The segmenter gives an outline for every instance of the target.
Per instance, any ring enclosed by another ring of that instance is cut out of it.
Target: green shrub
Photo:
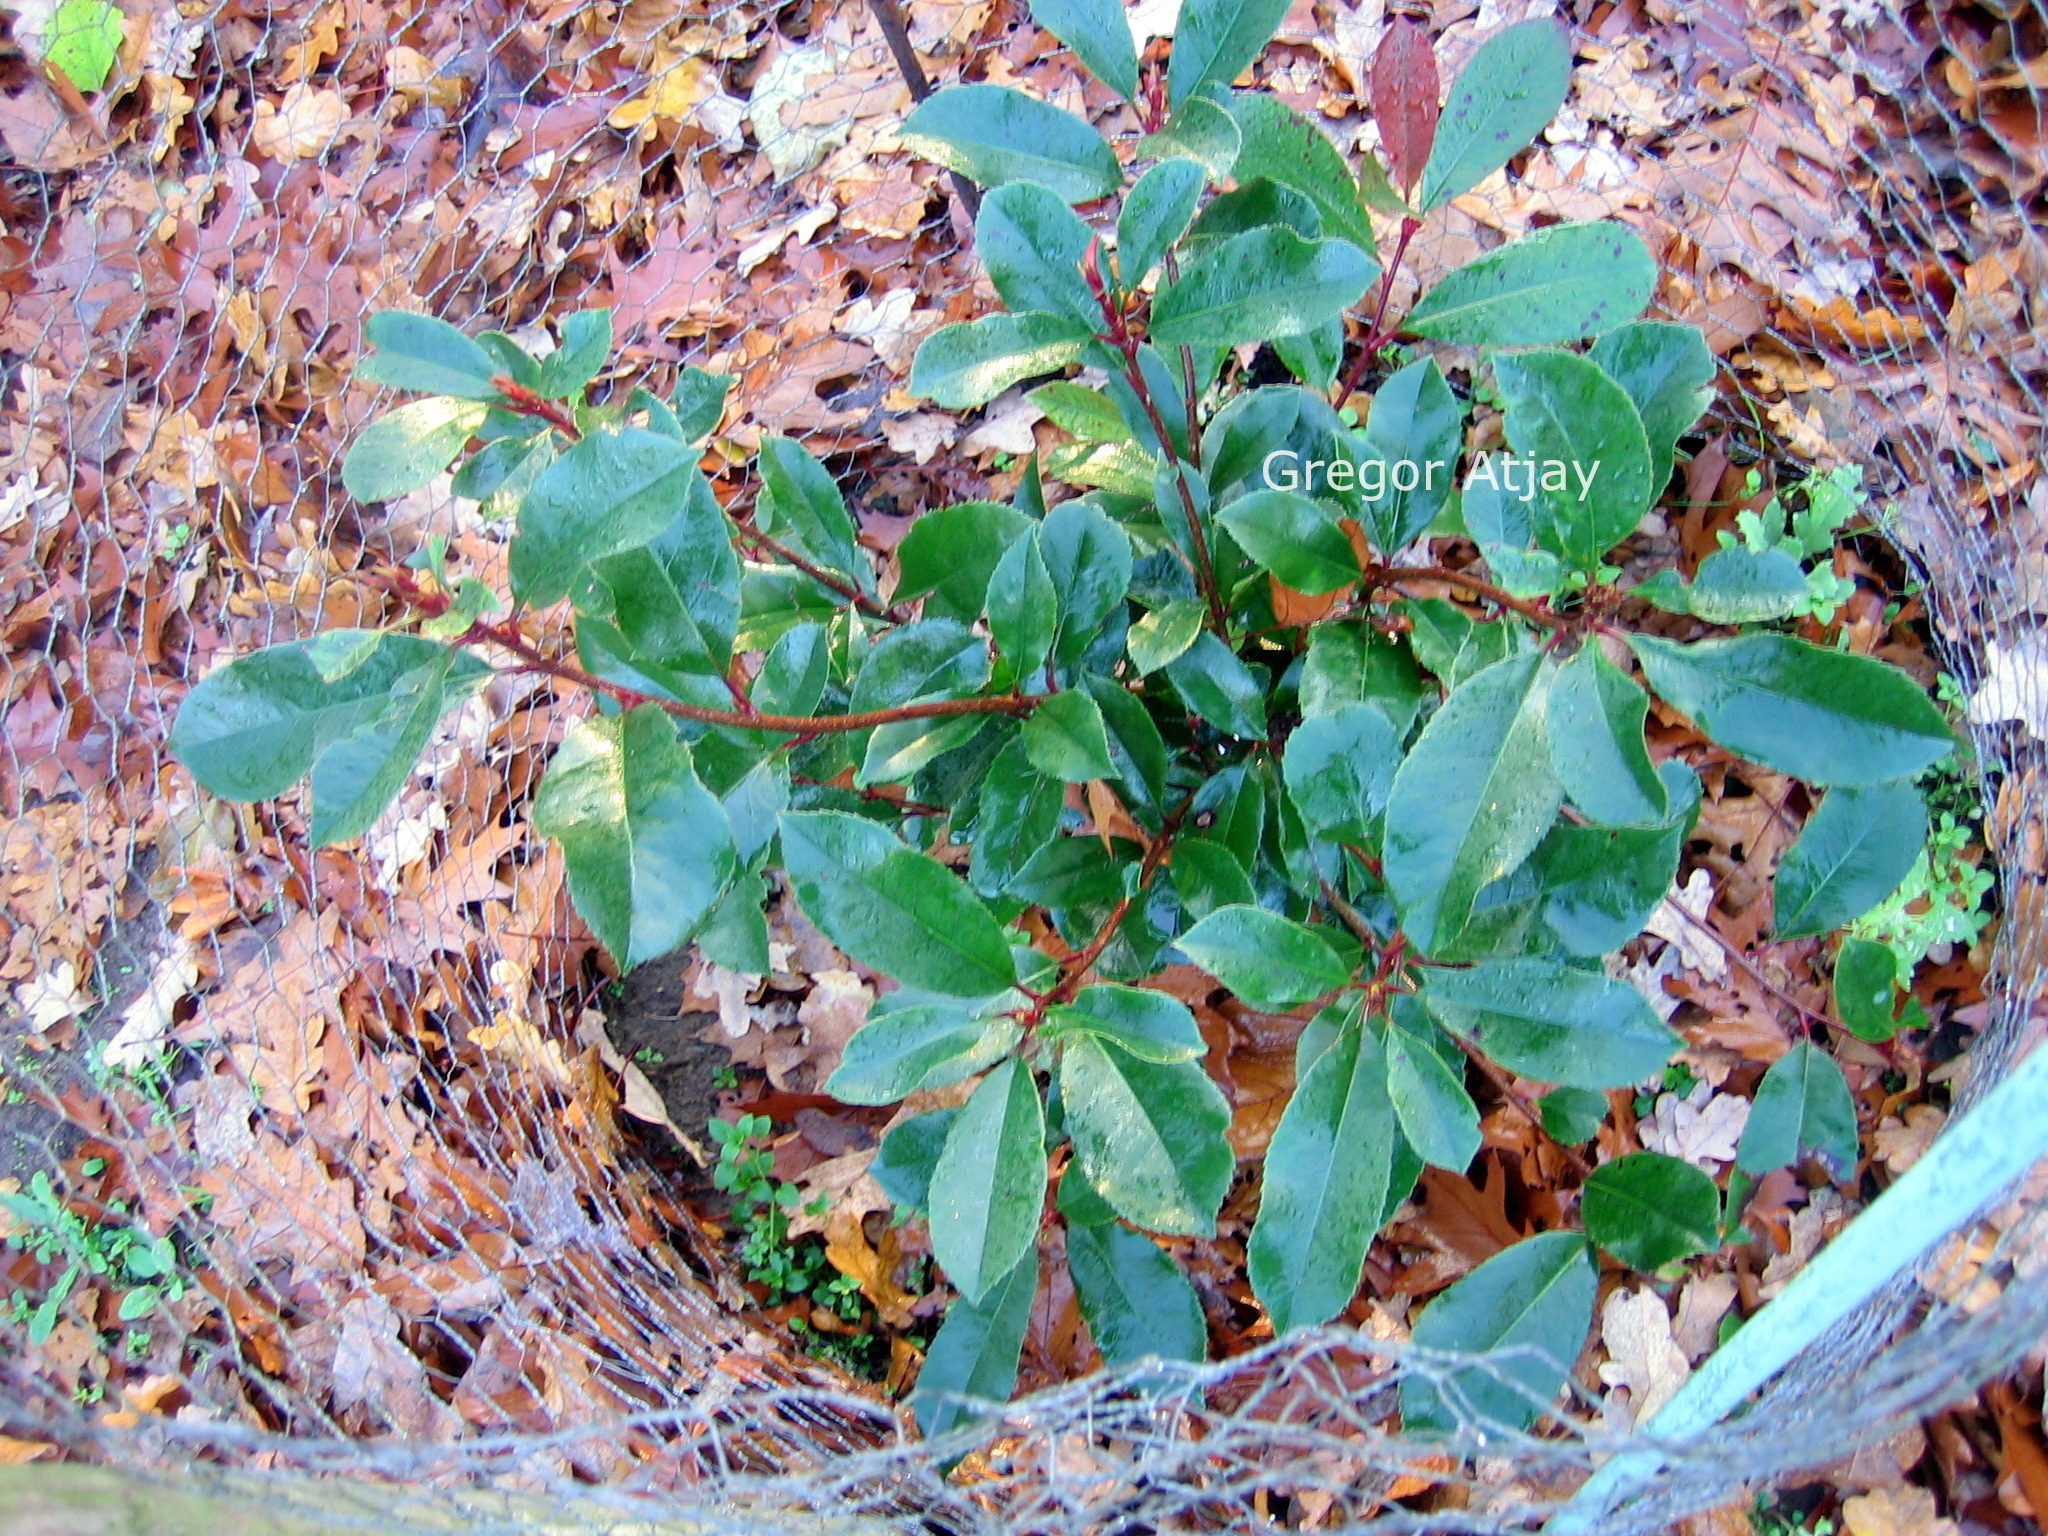
[[[416,631],[329,633],[236,659],[197,685],[178,717],[173,746],[206,789],[240,801],[280,795],[310,772],[314,838],[356,837],[394,795],[439,717],[492,675],[486,653],[592,691],[599,710],[564,740],[532,803],[535,827],[562,844],[576,907],[622,968],[693,942],[727,967],[768,971],[764,876],[779,867],[808,916],[846,953],[892,982],[828,1088],[871,1105],[980,1076],[965,1105],[909,1119],[884,1142],[875,1173],[902,1209],[926,1214],[937,1263],[958,1294],[923,1373],[927,1430],[959,1421],[950,1393],[1001,1396],[1013,1382],[1046,1220],[1062,1221],[1078,1300],[1105,1359],[1201,1355],[1206,1331],[1189,1282],[1149,1234],[1209,1235],[1237,1167],[1192,1012],[1146,979],[1192,960],[1256,1010],[1314,1010],[1298,1051],[1299,1084],[1266,1153],[1249,1277],[1277,1333],[1329,1321],[1351,1301],[1370,1242],[1428,1163],[1463,1171],[1480,1144],[1467,1055],[1552,1085],[1543,1119],[1589,1137],[1602,1091],[1658,1082],[1683,1041],[1602,960],[1637,935],[1671,885],[1702,791],[1683,761],[1652,762],[1643,733],[1652,690],[1727,751],[1827,790],[1779,889],[1801,932],[1831,933],[1885,899],[1915,862],[1926,826],[1913,778],[1956,745],[1940,712],[1904,673],[1767,627],[1829,600],[1808,581],[1804,530],[1757,529],[1641,598],[1732,632],[1687,643],[1631,630],[1608,556],[1655,504],[1711,392],[1715,364],[1696,330],[1646,320],[1656,266],[1634,233],[1612,222],[1551,228],[1482,256],[1390,319],[1382,298],[1346,372],[1374,389],[1362,426],[1327,402],[1347,353],[1346,312],[1382,283],[1370,210],[1397,220],[1396,265],[1424,216],[1503,166],[1556,112],[1571,68],[1567,43],[1547,22],[1511,27],[1478,50],[1437,116],[1435,65],[1410,31],[1373,76],[1390,166],[1355,174],[1321,132],[1271,96],[1231,91],[1285,6],[1190,0],[1164,78],[1140,72],[1114,0],[1072,0],[1041,12],[1146,124],[1124,156],[1083,120],[1003,87],[961,85],[916,109],[907,142],[985,185],[977,246],[1008,311],[936,331],[916,354],[913,389],[955,410],[1052,374],[1033,396],[1073,442],[1026,468],[1016,499],[932,510],[901,543],[899,584],[884,595],[832,475],[792,440],[762,442],[755,498],[720,505],[693,448],[719,421],[725,382],[688,369],[666,401],[641,388],[586,398],[612,347],[607,314],[572,315],[548,358],[410,313],[375,316],[359,379],[426,394],[365,430],[343,471],[358,497],[400,496],[457,463],[455,490],[517,516],[510,566],[514,612],[570,605],[575,658],[536,647],[476,581],[405,580]],[[1557,1231],[1509,1248],[1428,1306],[1415,1337],[1430,1347],[1530,1346],[1501,1374],[1455,1379],[1469,1406],[1523,1425],[1561,1381],[1591,1321],[1596,1270],[1587,1238]],[[1667,1265],[1717,1241],[1721,1194],[1687,1164],[1647,1153],[1605,1166],[1585,1205],[1589,1234],[1624,1261]],[[1802,1047],[1760,1096],[1742,1166],[1839,1153],[1846,1086],[1827,1054]],[[1430,531],[1470,534],[1489,576],[1398,562]],[[1482,361],[1461,396],[1433,356],[1386,353],[1394,334],[1473,347]],[[1507,452],[1467,456],[1470,393],[1498,401]],[[1299,383],[1255,385],[1232,349],[1267,342]],[[1442,1387],[1419,1384],[1403,1403],[1411,1430],[1451,1423]]]

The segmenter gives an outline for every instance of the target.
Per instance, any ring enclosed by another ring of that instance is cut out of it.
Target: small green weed
[[[1815,477],[1798,486],[1804,504],[1789,509],[1775,496],[1761,512],[1744,511],[1737,515],[1737,534],[1720,533],[1723,548],[1739,543],[1757,554],[1779,548],[1799,559],[1807,574],[1808,596],[1791,617],[1811,616],[1826,625],[1856,590],[1854,581],[1837,575],[1829,557],[1844,527],[1862,516],[1865,497],[1860,489],[1861,470],[1845,465],[1824,477]],[[1752,497],[1761,487],[1761,475],[1751,469],[1744,490]]]
[[[788,1232],[790,1215],[800,1208],[815,1216],[826,1208],[822,1197],[805,1206],[798,1186],[772,1179],[772,1153],[761,1143],[772,1130],[772,1122],[763,1115],[742,1115],[736,1123],[713,1118],[707,1130],[719,1148],[719,1160],[713,1171],[713,1184],[732,1195],[734,1216],[742,1229],[738,1249],[748,1279],[766,1287],[770,1306],[795,1296],[807,1296],[847,1321],[856,1321],[862,1313],[858,1283],[834,1270],[817,1240],[792,1239]]]
[[[143,1317],[161,1301],[176,1301],[184,1295],[185,1281],[179,1271],[177,1254],[170,1242],[139,1227],[90,1223],[69,1209],[57,1194],[47,1173],[35,1173],[27,1193],[0,1194],[0,1202],[23,1225],[8,1236],[9,1245],[45,1264],[67,1261],[58,1279],[38,1301],[19,1291],[7,1298],[11,1320],[26,1325],[29,1342],[40,1345],[55,1327],[62,1305],[85,1275],[101,1276],[126,1289],[117,1313],[123,1322]],[[111,1210],[124,1213],[118,1203]]]

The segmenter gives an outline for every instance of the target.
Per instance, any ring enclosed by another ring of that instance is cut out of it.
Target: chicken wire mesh
[[[392,810],[357,849],[308,851],[299,802],[237,809],[202,799],[162,748],[189,683],[254,646],[385,614],[369,574],[443,533],[459,570],[502,578],[506,528],[440,487],[373,510],[341,494],[339,456],[380,402],[345,383],[367,313],[405,307],[542,340],[551,315],[609,303],[632,366],[660,378],[693,363],[738,379],[709,467],[736,482],[762,432],[785,431],[854,473],[870,532],[950,491],[945,467],[1007,439],[920,409],[902,388],[918,336],[990,308],[948,180],[890,144],[910,95],[865,4],[255,2],[129,5],[115,85],[86,101],[35,67],[52,6],[10,5],[16,50],[0,62],[0,356],[7,366],[0,507],[5,653],[4,850],[10,1172],[92,1168],[78,1199],[121,1196],[140,1225],[175,1242],[191,1279],[120,1357],[76,1305],[34,1346],[19,1311],[0,1330],[8,1434],[138,1470],[206,1469],[233,1498],[377,1530],[691,1529],[1143,1530],[1308,1522],[1456,1531],[1522,1528],[1565,1499],[1620,1431],[1583,1384],[1531,1435],[1412,1444],[1387,1428],[1403,1375],[1446,1370],[1390,1338],[1330,1329],[1213,1364],[1093,1376],[1020,1399],[978,1443],[919,1444],[896,1407],[749,1310],[672,1189],[664,1132],[629,1132],[632,1078],[592,1010],[601,978],[522,800],[577,707],[532,680],[502,680],[448,723]],[[1661,256],[1660,314],[1702,325],[1727,366],[1717,410],[1793,462],[1860,468],[1876,514],[1921,575],[1930,631],[1969,703],[2005,917],[1954,1102],[1978,1098],[2033,1039],[2042,964],[2040,738],[2048,732],[2048,483],[2040,477],[2044,11],[2034,4],[1602,3],[1569,10],[1580,61],[1567,111],[1523,161],[1432,221],[1394,303],[1498,239],[1556,219],[1622,218]],[[1605,1528],[1653,1530],[1780,1474],[1842,1457],[1969,1391],[2036,1345],[2048,1320],[2038,1180],[1831,1333],[1734,1420],[1672,1448],[1667,1472]],[[908,38],[935,80],[1015,81],[1081,106],[1081,77],[1014,0],[910,4]],[[1359,96],[1384,7],[1302,0],[1260,73],[1349,148],[1374,141]],[[1552,5],[1444,0],[1426,16],[1448,74],[1489,33]],[[1105,131],[1131,133],[1106,96],[1084,96]],[[1170,32],[1173,5],[1144,5],[1133,25]]]

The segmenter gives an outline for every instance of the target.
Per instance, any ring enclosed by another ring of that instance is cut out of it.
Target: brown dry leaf
[[[873,1002],[873,993],[857,974],[841,969],[825,969],[812,975],[810,991],[798,1010],[797,1021],[806,1027],[816,1085],[821,1085],[838,1067],[846,1044],[866,1021]]]
[[[315,73],[325,61],[339,51],[341,34],[345,21],[345,10],[341,0],[331,0],[305,22],[300,40],[282,51],[282,65],[276,78],[280,84],[292,84],[303,80]]]
[[[1648,1420],[1681,1388],[1691,1373],[1685,1353],[1674,1341],[1672,1319],[1662,1298],[1646,1287],[1633,1291],[1621,1287],[1609,1295],[1601,1313],[1602,1341],[1610,1359],[1597,1370],[1602,1383],[1626,1391],[1626,1401],[1607,1400],[1608,1417],[1613,1427],[1623,1431]]]
[[[1947,1113],[1936,1105],[1919,1104],[1906,1108],[1903,1119],[1887,1116],[1873,1134],[1874,1154],[1895,1175],[1902,1174],[1923,1156],[1946,1122]]]
[[[1295,1087],[1294,1046],[1290,1043],[1254,1051],[1233,1051],[1229,1058],[1230,1081],[1228,1092],[1233,1111],[1227,1137],[1239,1160],[1263,1156]]]
[[[284,1257],[307,1271],[357,1272],[365,1258],[367,1236],[357,1211],[354,1184],[330,1176],[309,1139],[289,1143],[266,1132],[258,1137],[255,1153],[233,1169],[209,1170],[200,1177],[199,1186],[215,1196],[212,1219],[224,1229],[236,1231],[252,1259]]]
[[[40,1442],[0,1435],[0,1466],[13,1466],[39,1461],[56,1459],[61,1453],[61,1448],[55,1444]]]
[[[1463,1176],[1427,1166],[1420,1177],[1421,1206],[1416,1215],[1393,1230],[1398,1241],[1423,1243],[1432,1251],[1402,1272],[1395,1287],[1407,1293],[1425,1293],[1437,1290],[1523,1238],[1526,1234],[1505,1214],[1507,1175],[1496,1158],[1488,1155],[1484,1163],[1484,1184],[1477,1186]]]
[[[1733,1273],[1716,1273],[1692,1277],[1681,1292],[1677,1317],[1673,1330],[1674,1340],[1690,1362],[1696,1363],[1718,1347],[1718,1331],[1722,1321],[1735,1304],[1740,1289]]]
[[[262,155],[286,165],[318,156],[331,147],[350,115],[346,103],[338,91],[314,89],[303,83],[293,86],[278,103],[258,101],[250,132],[252,146]]]
[[[1846,1500],[1841,1508],[1847,1536],[1959,1536],[1960,1529],[1955,1521],[1939,1516],[1935,1495],[1929,1490],[1916,1486],[1896,1489],[1881,1489]]]
[[[913,1320],[910,1309],[916,1298],[896,1284],[894,1275],[901,1258],[897,1228],[891,1227],[884,1231],[879,1249],[868,1242],[860,1216],[847,1206],[831,1211],[824,1228],[826,1257],[840,1272],[858,1280],[862,1292],[885,1325],[898,1330],[909,1327]]]

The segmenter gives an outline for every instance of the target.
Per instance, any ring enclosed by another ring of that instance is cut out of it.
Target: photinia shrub
[[[1942,714],[1903,672],[1772,628],[1814,601],[1797,551],[1752,539],[1623,595],[1607,558],[1655,504],[1712,392],[1715,364],[1696,330],[1647,320],[1656,266],[1622,224],[1558,225],[1481,256],[1390,317],[1376,230],[1390,228],[1395,268],[1426,216],[1506,164],[1562,104],[1571,53],[1550,23],[1514,25],[1481,47],[1442,100],[1427,39],[1397,22],[1370,75],[1387,163],[1353,168],[1317,128],[1272,96],[1232,89],[1284,12],[1284,0],[1188,0],[1169,64],[1141,70],[1117,0],[1039,0],[1039,17],[1137,111],[1145,136],[1116,147],[1080,118],[1006,87],[963,84],[924,101],[903,130],[917,150],[984,185],[977,249],[1008,311],[935,331],[915,356],[913,390],[960,410],[1022,383],[1071,441],[1027,467],[1015,499],[934,509],[911,528],[886,593],[830,473],[790,439],[761,443],[756,494],[722,503],[697,465],[727,382],[687,368],[666,400],[640,387],[588,397],[613,348],[607,313],[573,314],[548,357],[407,312],[374,316],[358,379],[424,395],[371,424],[344,463],[344,485],[366,501],[409,493],[456,464],[454,490],[514,519],[509,598],[445,574],[433,545],[393,586],[412,606],[409,629],[333,632],[237,658],[197,684],[178,715],[172,746],[205,789],[238,801],[276,797],[310,773],[313,838],[356,838],[394,796],[440,717],[500,668],[536,670],[594,695],[533,796],[533,825],[562,845],[575,906],[621,968],[691,944],[736,971],[767,972],[766,881],[778,869],[808,916],[845,952],[892,982],[827,1086],[843,1102],[873,1106],[976,1078],[963,1103],[908,1119],[885,1139],[873,1172],[903,1213],[922,1213],[954,1300],[919,1388],[928,1432],[1013,1387],[1046,1222],[1059,1222],[1078,1301],[1106,1360],[1203,1356],[1203,1311],[1157,1234],[1208,1235],[1239,1169],[1192,1011],[1150,978],[1192,962],[1252,1008],[1302,1017],[1296,1088],[1266,1152],[1248,1275],[1278,1334],[1331,1320],[1351,1302],[1370,1243],[1428,1164],[1464,1171],[1481,1143],[1467,1069],[1555,1086],[1531,1114],[1566,1145],[1594,1137],[1611,1091],[1657,1080],[1684,1042],[1606,959],[1637,935],[1670,888],[1702,791],[1685,761],[1653,761],[1644,731],[1653,692],[1726,751],[1826,790],[1778,880],[1781,930],[1831,934],[1886,900],[1926,836],[1913,777],[1955,747]],[[1561,1382],[1592,1320],[1595,1245],[1647,1270],[1714,1248],[1727,1222],[1715,1181],[1682,1160],[1641,1152],[1591,1171],[1578,1206],[1584,1226],[1513,1245],[1424,1308],[1414,1338],[1437,1349],[1527,1345],[1503,1368],[1409,1387],[1408,1428],[1450,1429],[1459,1411],[1524,1426]],[[1803,1043],[1763,1080],[1738,1162],[1752,1176],[1811,1155],[1854,1162],[1855,1110],[1833,1060]],[[1852,950],[1859,1033],[1895,1028],[1895,977]],[[1430,534],[1469,536],[1486,574],[1407,554]],[[517,617],[567,604],[575,654],[537,645]],[[1475,348],[1456,376],[1396,337]],[[1639,631],[1648,604],[1692,619],[1684,641]],[[1268,345],[1291,381],[1239,362],[1249,343]],[[1372,396],[1362,424],[1331,405],[1364,384]]]

